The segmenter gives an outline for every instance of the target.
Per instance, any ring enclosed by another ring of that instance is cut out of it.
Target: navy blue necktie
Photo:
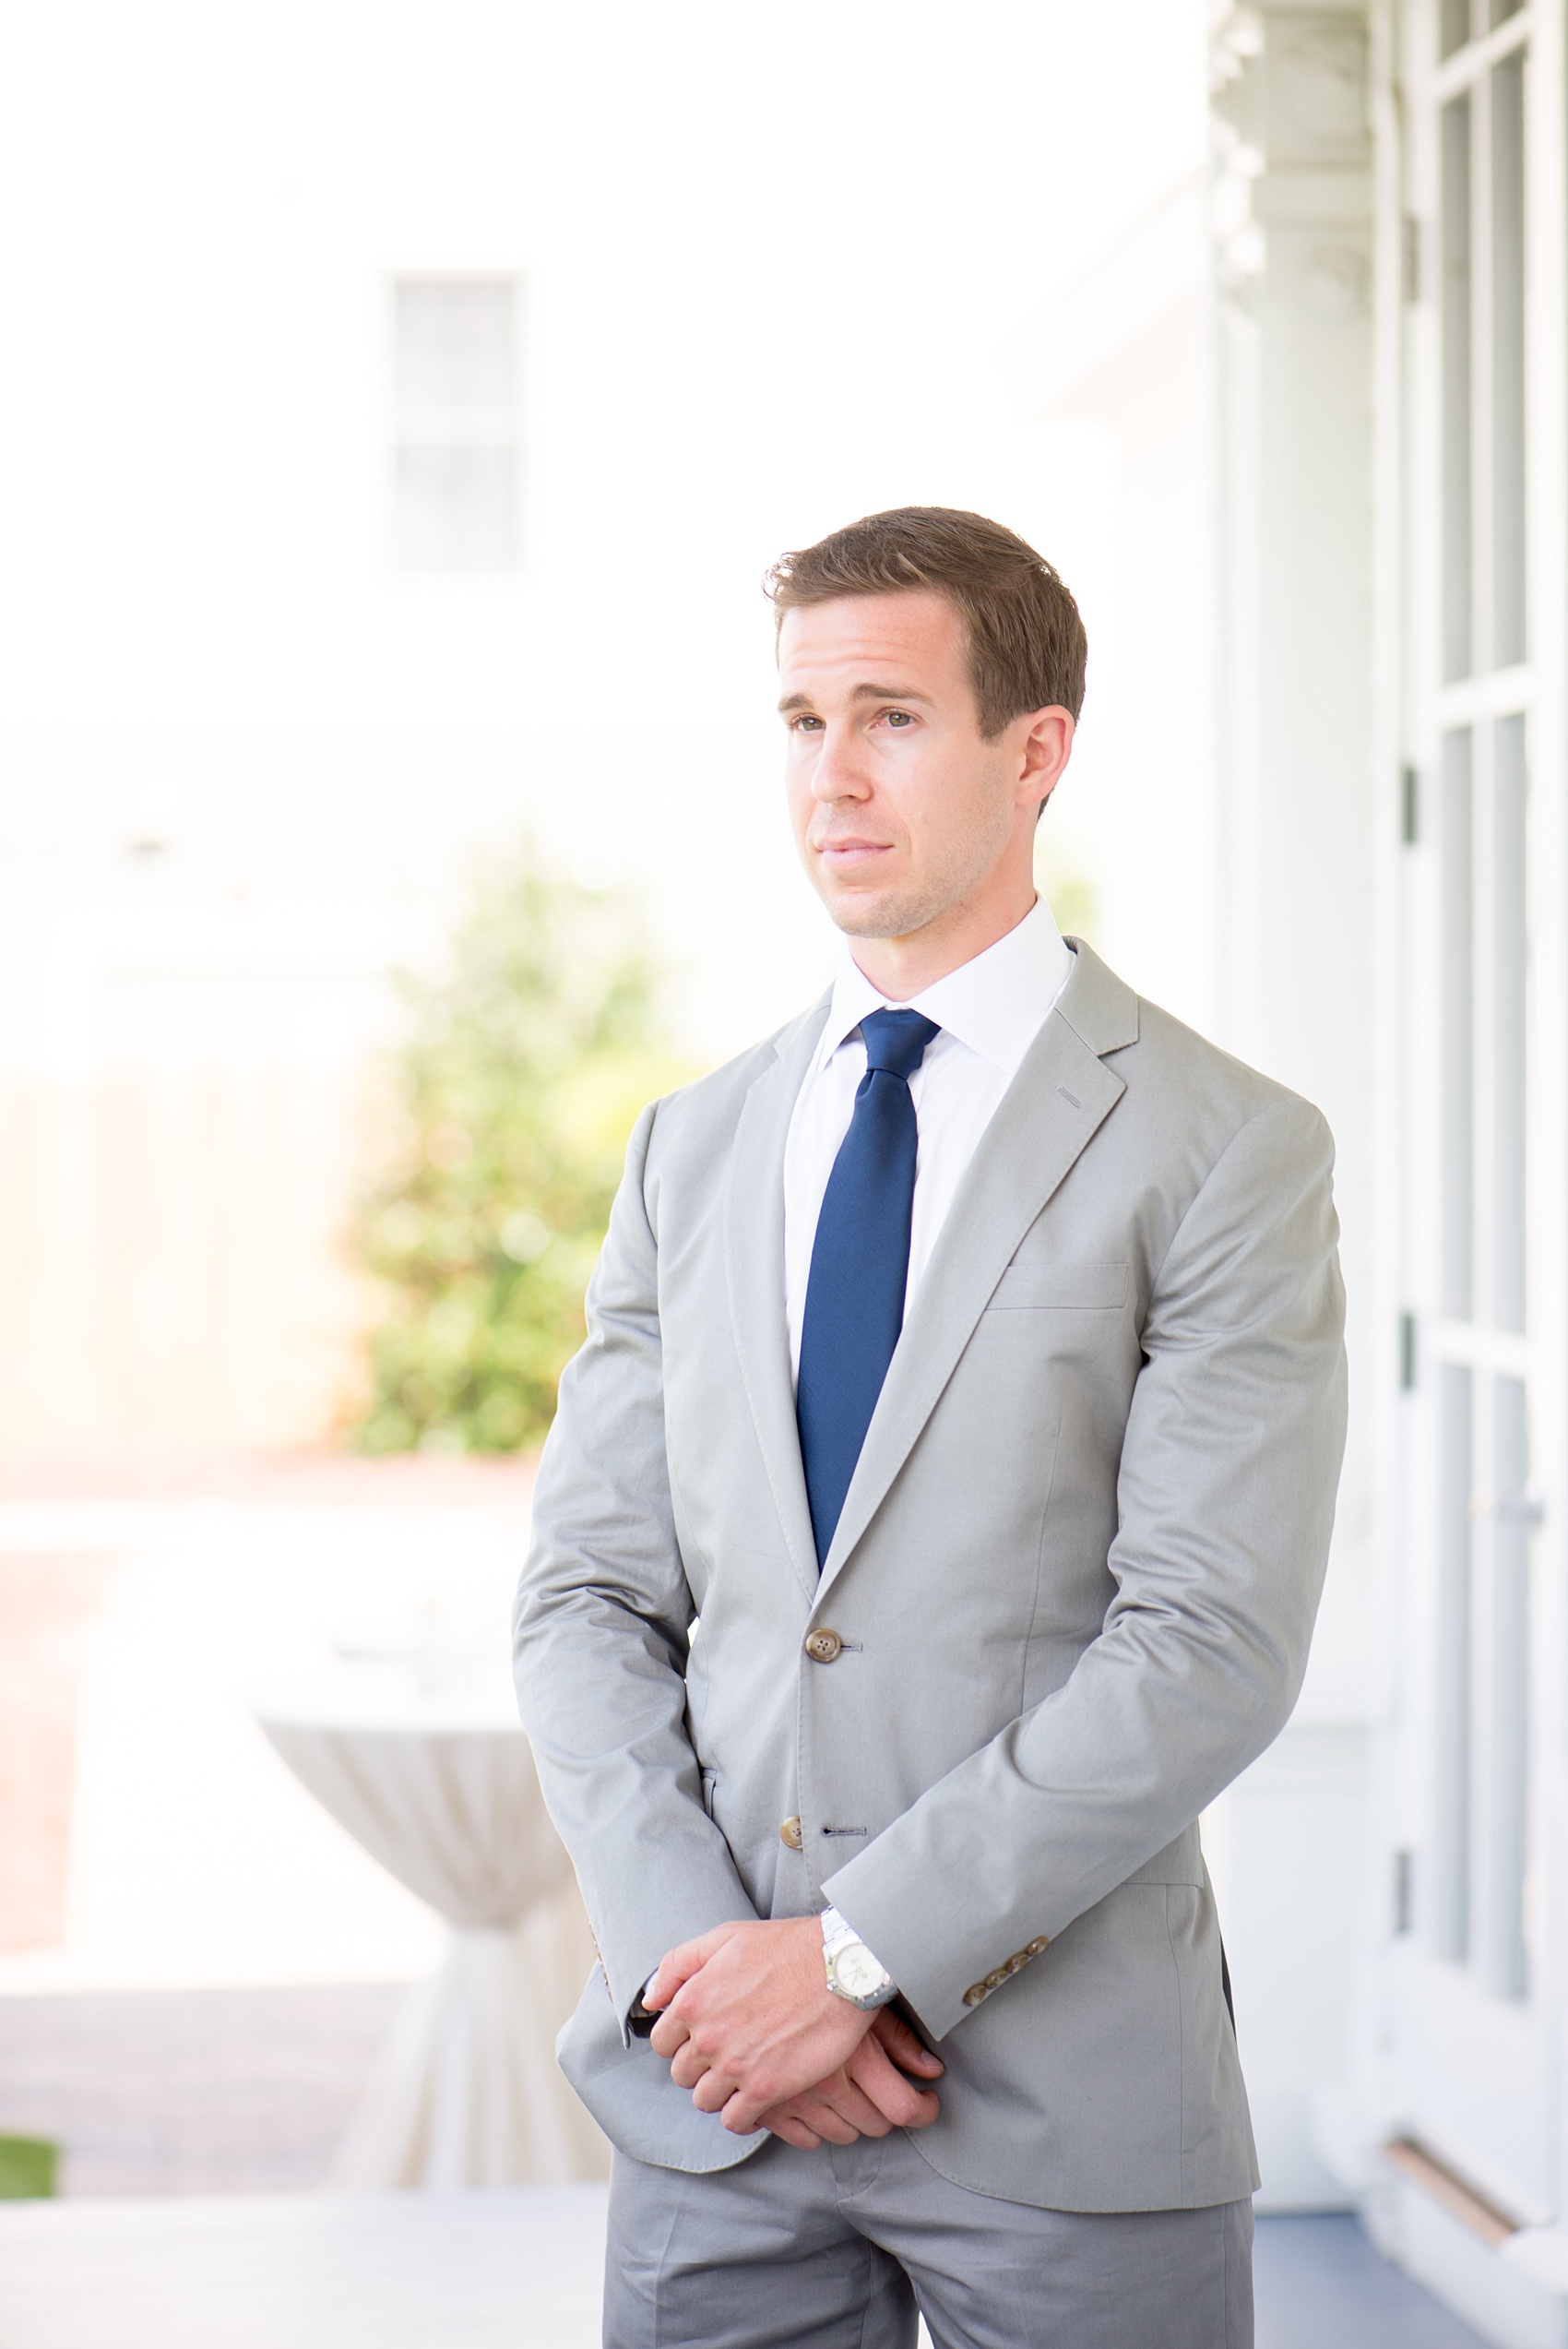
[[[885,1010],[869,1014],[860,1024],[867,1053],[867,1071],[858,1089],[849,1128],[836,1158],[824,1196],[814,1239],[804,1311],[797,1389],[797,1413],[802,1460],[819,1566],[826,1560],[859,1455],[902,1327],[919,1134],[909,1081],[940,1027],[918,1012]]]

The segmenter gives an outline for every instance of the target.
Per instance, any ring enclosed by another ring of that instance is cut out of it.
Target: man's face
[[[785,613],[779,636],[780,709],[788,730],[787,784],[792,824],[804,867],[837,925],[852,937],[902,938],[943,918],[981,893],[1023,829],[1032,834],[1034,803],[1019,793],[1019,745],[1028,721],[1018,721],[993,744],[982,739],[961,618],[945,598],[932,590],[918,590],[841,599]]]

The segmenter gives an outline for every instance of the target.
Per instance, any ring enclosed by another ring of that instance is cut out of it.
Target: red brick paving
[[[321,2186],[388,2027],[408,1992],[401,1985],[297,1986],[0,1997],[0,2134],[43,2137],[63,2148],[61,2191],[73,2196],[257,2192]]]

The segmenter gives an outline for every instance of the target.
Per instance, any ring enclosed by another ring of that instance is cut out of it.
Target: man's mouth
[[[814,844],[816,852],[829,870],[847,872],[866,865],[891,851],[893,843],[858,838],[846,838]]]

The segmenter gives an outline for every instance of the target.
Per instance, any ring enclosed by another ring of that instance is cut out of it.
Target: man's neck
[[[934,923],[899,938],[852,938],[849,941],[851,957],[863,976],[890,1003],[907,1003],[996,944],[1025,920],[1039,900],[1031,883],[1022,902],[1013,900],[980,913],[972,908],[955,920]]]

